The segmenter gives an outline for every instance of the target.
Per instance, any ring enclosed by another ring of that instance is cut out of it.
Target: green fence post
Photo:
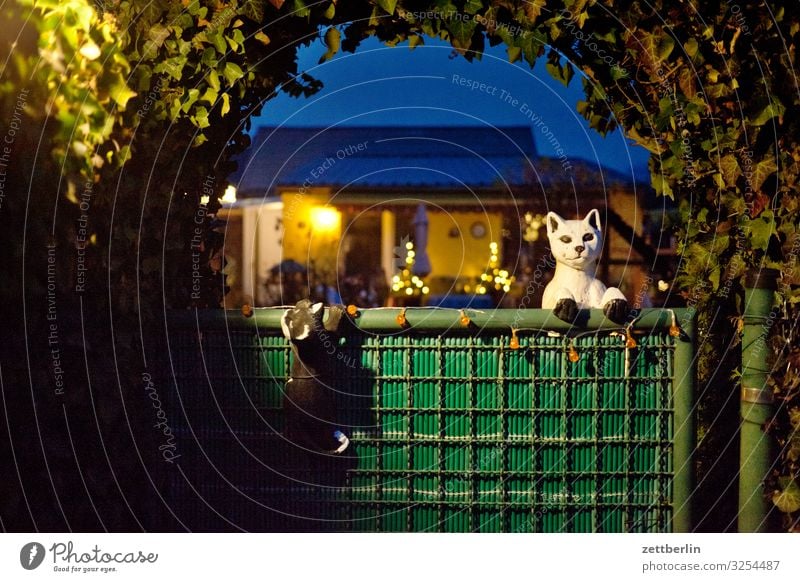
[[[692,495],[695,489],[696,416],[694,410],[695,402],[695,385],[697,370],[696,317],[693,311],[680,312],[684,316],[680,321],[680,326],[683,333],[676,340],[674,375],[675,383],[673,390],[673,404],[675,428],[674,441],[675,473],[673,481],[674,487],[673,497],[675,509],[672,521],[672,532],[677,533],[691,532],[694,524]]]
[[[738,532],[759,532],[768,531],[768,517],[771,507],[763,489],[764,481],[772,467],[773,459],[773,446],[770,437],[764,433],[763,427],[772,415],[773,394],[767,383],[769,371],[767,363],[769,349],[766,342],[771,324],[770,313],[772,309],[778,272],[768,269],[763,269],[758,272],[750,274],[745,281],[745,300],[742,351],[740,452]]]

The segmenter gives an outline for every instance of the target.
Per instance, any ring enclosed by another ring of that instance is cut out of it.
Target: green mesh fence
[[[684,321],[679,337],[670,334],[673,312],[652,310],[631,328],[636,347],[626,347],[626,335],[605,326],[567,329],[558,324],[518,330],[519,348],[510,348],[510,329],[501,313],[472,328],[423,321],[401,331],[385,313],[375,329],[353,329],[330,351],[337,360],[340,424],[352,441],[344,456],[330,457],[303,451],[282,438],[282,396],[292,356],[273,312],[249,320],[229,313],[172,323],[167,376],[173,387],[169,413],[179,439],[179,454],[170,489],[172,509],[192,530],[496,532],[664,532],[690,529],[692,425],[691,419],[692,357],[691,327]],[[370,328],[367,312],[356,323]],[[547,314],[536,310],[535,322]],[[686,314],[676,310],[676,322]]]

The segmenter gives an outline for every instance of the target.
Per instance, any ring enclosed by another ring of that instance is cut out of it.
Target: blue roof
[[[275,195],[279,189],[293,187],[328,187],[358,192],[407,188],[425,188],[429,191],[466,193],[470,190],[493,190],[500,193],[523,186],[548,189],[602,188],[603,181],[625,181],[623,176],[583,161],[571,160],[571,171],[565,172],[561,160],[537,157],[530,126],[499,127],[489,126],[436,127],[415,126],[374,127],[333,126],[329,127],[263,127],[258,131],[251,146],[239,160],[239,168],[232,178],[242,198]]]

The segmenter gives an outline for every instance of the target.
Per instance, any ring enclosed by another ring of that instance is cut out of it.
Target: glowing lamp
[[[509,346],[511,349],[515,350],[519,349],[520,346],[518,338],[516,334],[516,330],[512,328],[512,334]]]
[[[221,200],[222,203],[232,204],[237,201],[237,190],[235,186],[229,184],[226,189]]]
[[[332,208],[326,207],[314,207],[311,211],[311,220],[315,229],[322,231],[334,231],[338,229],[340,221],[340,216],[338,211]]]

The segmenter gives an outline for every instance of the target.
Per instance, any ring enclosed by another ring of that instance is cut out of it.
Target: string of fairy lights
[[[413,274],[413,267],[416,261],[416,253],[413,242],[409,241],[405,243],[406,254],[403,266],[392,278],[392,290],[396,295],[411,297],[430,294],[430,289],[423,277]],[[489,247],[489,260],[486,268],[479,278],[474,287],[476,293],[482,295],[495,291],[509,292],[513,283],[516,279],[508,270],[500,268],[499,247],[497,242],[491,241]],[[464,287],[464,292],[471,292],[472,286],[467,283]]]
[[[515,279],[514,275],[510,275],[508,271],[504,269],[500,269],[498,244],[495,242],[490,242],[490,259],[487,268],[480,277],[480,282],[475,289],[478,294],[486,294],[493,287],[495,291],[500,291],[509,292]]]
[[[412,273],[413,267],[416,261],[416,253],[413,242],[409,241],[405,243],[406,254],[404,267],[396,274],[392,277],[392,291],[397,294],[403,296],[411,297],[429,294],[430,290],[423,279],[417,275]]]

